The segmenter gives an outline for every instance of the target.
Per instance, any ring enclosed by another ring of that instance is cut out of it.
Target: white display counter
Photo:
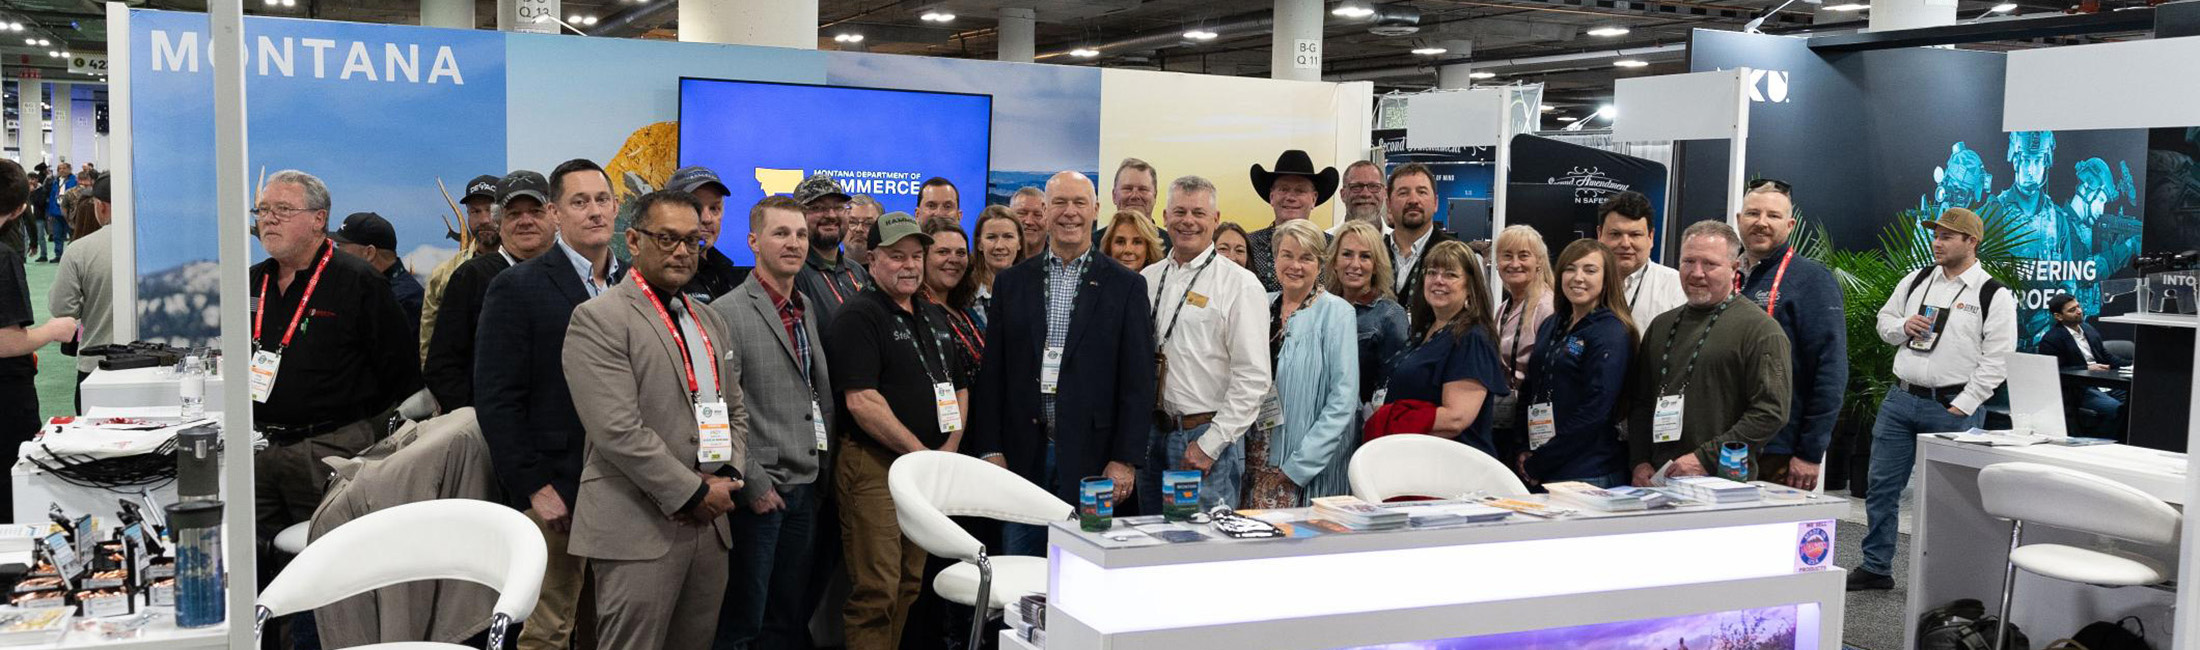
[[[1801,501],[1683,508],[1621,514],[1591,513],[1546,520],[1516,514],[1504,521],[1447,528],[1328,534],[1303,539],[1225,540],[1111,549],[1103,538],[1082,532],[1074,522],[1054,524],[1050,534],[1050,568],[1046,647],[1052,650],[1207,647],[1313,650],[1478,637],[1535,631],[1580,630],[1582,635],[1650,633],[1659,618],[1697,629],[1721,615],[1770,608],[1785,609],[1797,635],[1795,647],[1839,650],[1846,572],[1833,565],[1832,522],[1850,507],[1838,497],[1818,496]],[[1821,552],[1806,563],[1802,541],[1806,530],[1823,530]],[[1623,633],[1611,624],[1636,623]]]
[[[180,417],[179,378],[171,366],[122,370],[95,370],[85,378],[82,387],[86,415],[97,417],[154,417],[165,413],[167,417]],[[208,413],[219,413],[222,409],[221,399],[223,383],[219,373],[205,377],[205,408]]]
[[[2086,472],[2127,484],[2183,510],[2187,460],[2184,454],[2123,445],[1994,447],[1957,442],[1928,435],[1920,436],[1917,447],[1917,488],[1904,623],[1904,639],[1915,639],[1918,615],[1959,598],[1977,598],[1992,612],[1998,609],[2008,547],[2009,522],[1991,517],[1983,509],[1977,482],[1979,470],[1994,463],[2022,461],[2040,463]],[[2170,648],[2175,592],[2163,589],[2093,587],[2039,576],[2019,570],[2011,620],[2038,644],[2070,636],[2087,623],[2138,616],[2144,624],[2148,641],[2158,648]],[[2026,544],[2051,542],[2083,546],[2098,546],[2094,536],[2034,525],[2025,526]],[[2148,548],[2123,543],[2119,549],[2144,554],[2172,568],[2179,566],[2177,547]]]

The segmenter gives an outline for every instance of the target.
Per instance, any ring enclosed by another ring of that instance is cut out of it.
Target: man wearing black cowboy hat
[[[1340,176],[1336,168],[1328,167],[1316,172],[1309,154],[1302,150],[1287,150],[1279,156],[1271,172],[1256,164],[1251,167],[1251,182],[1259,196],[1273,208],[1274,219],[1271,225],[1250,234],[1248,238],[1248,255],[1253,271],[1268,292],[1278,291],[1280,286],[1275,277],[1272,239],[1275,226],[1293,220],[1309,218],[1316,207],[1330,199],[1338,188]]]

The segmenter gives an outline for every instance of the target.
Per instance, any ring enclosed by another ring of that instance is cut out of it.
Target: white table
[[[71,629],[55,644],[45,645],[15,646],[21,648],[128,650],[184,650],[225,648],[227,644],[228,627],[227,623],[204,628],[185,630],[173,626],[173,619],[164,617],[143,629],[136,638],[119,640],[102,640],[97,629],[81,630]]]
[[[170,366],[122,370],[94,370],[82,383],[83,399],[87,415],[140,417],[149,416],[148,407],[173,411],[179,408],[179,378]],[[219,374],[209,374],[205,380],[206,412],[213,413],[221,411],[222,380]]]
[[[1960,598],[1977,598],[1992,612],[1998,609],[2008,545],[2009,523],[1984,513],[1977,484],[1978,470],[1995,463],[2021,461],[2041,463],[2087,472],[2127,484],[2182,509],[2186,468],[2185,455],[2123,445],[1995,447],[1955,442],[1926,434],[1917,444],[1918,479],[1903,638],[1914,639],[1919,614]],[[2070,636],[2087,623],[2136,615],[2144,622],[2148,639],[2155,647],[2170,648],[2174,592],[2148,588],[2100,588],[2050,579],[2019,571],[2012,620],[2038,645]],[[2094,545],[2093,536],[2028,524],[2025,531],[2025,543],[2055,542],[2077,545]],[[2119,547],[2152,557],[2173,568],[2179,564],[2177,547],[2147,548],[2126,544]]]
[[[1826,528],[1850,506],[1840,498],[1820,496],[1802,502],[1697,507],[1623,515],[1587,514],[1547,521],[1516,514],[1506,521],[1450,528],[1328,535],[1304,539],[1206,542],[1110,549],[1069,522],[1051,528],[1047,647],[1056,650],[1201,647],[1308,650],[1461,638],[1795,605],[1800,647],[1838,650],[1843,619],[1845,572],[1827,560],[1815,570],[1800,570],[1796,556],[1805,523]]]

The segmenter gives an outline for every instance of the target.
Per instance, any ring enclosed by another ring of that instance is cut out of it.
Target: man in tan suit
[[[589,559],[598,607],[599,640],[603,647],[627,650],[703,650],[712,642],[726,584],[731,538],[725,514],[736,506],[732,495],[743,486],[737,469],[746,465],[747,420],[741,392],[739,357],[722,354],[731,344],[727,322],[712,309],[696,309],[679,290],[691,280],[700,259],[700,204],[691,194],[662,190],[637,199],[636,221],[626,233],[637,280],[620,283],[575,309],[563,349],[564,373],[574,392],[573,400],[586,432],[587,452],[573,520],[570,551]]]

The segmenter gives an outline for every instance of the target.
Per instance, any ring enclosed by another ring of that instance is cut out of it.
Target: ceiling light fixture
[[[1200,28],[1196,28],[1183,34],[1185,38],[1197,41],[1210,41],[1219,37],[1218,33]]]
[[[1539,111],[1542,112],[1551,113],[1557,111],[1556,107],[1549,105],[1539,105]]]
[[[1331,11],[1331,15],[1348,18],[1364,18],[1374,15],[1375,10],[1364,2],[1355,0],[1341,3]]]
[[[1860,11],[1869,9],[1869,4],[1851,3],[1833,5],[1824,7],[1826,10],[1846,12]]]
[[[927,22],[946,23],[953,21],[956,17],[955,14],[936,11],[928,11],[921,16],[920,19]]]
[[[1448,49],[1440,47],[1419,47],[1411,50],[1411,53],[1417,55],[1437,55],[1447,53]]]
[[[597,24],[600,20],[597,16],[591,15],[579,17],[578,22],[583,25],[587,25],[592,26]]]
[[[1648,66],[1650,63],[1636,59],[1621,59],[1613,62],[1613,66],[1624,68],[1640,68]]]
[[[1628,34],[1632,31],[1628,27],[1612,26],[1591,29],[1586,32],[1589,36],[1604,37],[1615,37]]]
[[[26,38],[24,43],[28,46],[34,46],[38,44],[37,39],[31,38]]]
[[[1991,8],[1991,13],[2009,13],[2016,10],[2020,7],[2014,3],[2002,3]]]
[[[1478,80],[1483,80],[1495,78],[1497,74],[1492,72],[1482,71],[1469,72],[1468,78]]]
[[[1599,107],[1594,114],[1594,117],[1598,117],[1608,119],[1613,119],[1616,115],[1616,108],[1612,105],[1606,104]]]
[[[294,7],[296,4],[296,0],[282,0],[282,6],[287,7]]]
[[[834,41],[842,43],[861,43],[864,39],[864,35],[853,33],[842,33],[834,36]]]
[[[1091,48],[1080,47],[1070,51],[1070,55],[1081,58],[1092,58],[1097,57],[1100,53],[1099,51]]]
[[[19,32],[25,29],[23,23],[19,22],[12,22],[8,25],[10,30]]]

